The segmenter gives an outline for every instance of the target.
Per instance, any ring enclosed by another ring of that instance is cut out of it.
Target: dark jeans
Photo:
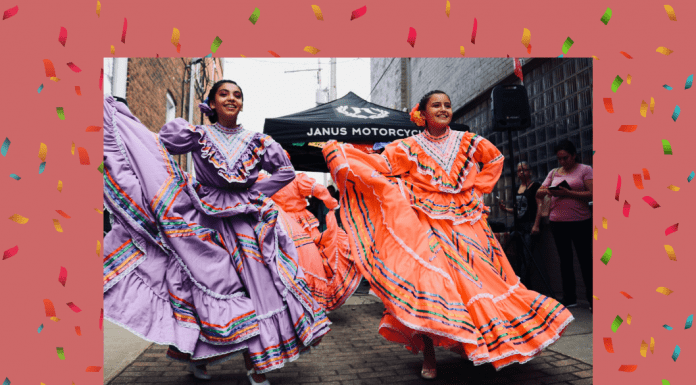
[[[553,234],[560,260],[560,264],[564,296],[563,301],[566,303],[572,303],[577,300],[575,275],[574,270],[572,245],[574,246],[577,253],[583,279],[586,289],[587,300],[591,303],[592,293],[592,243],[592,219],[574,222],[551,222],[551,230]]]
[[[511,240],[524,242],[524,245],[517,243],[515,244],[517,257],[515,265],[513,268],[518,276],[519,276],[523,284],[529,288],[534,267],[534,256],[533,254],[539,242],[540,238],[539,234],[535,235],[530,234],[534,223],[521,223],[519,234],[517,231],[513,231],[511,235]]]

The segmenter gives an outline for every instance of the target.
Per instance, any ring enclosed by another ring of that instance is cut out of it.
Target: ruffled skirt
[[[268,372],[298,358],[300,353],[329,331],[329,322],[323,309],[313,298],[305,279],[291,238],[277,221],[278,212],[271,199],[258,193],[224,191],[200,185],[178,167],[155,134],[150,132],[121,104],[108,97],[104,104],[104,191],[105,203],[113,218],[112,229],[104,239],[104,317],[151,342],[172,346],[167,356],[184,361],[218,363],[247,348],[258,372]]]

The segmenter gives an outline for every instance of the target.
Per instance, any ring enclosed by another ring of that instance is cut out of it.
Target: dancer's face
[[[449,126],[452,119],[452,111],[451,102],[448,96],[444,94],[435,94],[430,97],[423,113],[423,116],[427,123],[427,127],[431,129],[441,129]]]
[[[209,106],[216,111],[218,118],[221,122],[225,122],[236,121],[237,117],[243,106],[242,94],[240,89],[235,84],[229,83],[225,83],[220,86],[215,95],[215,99]]]

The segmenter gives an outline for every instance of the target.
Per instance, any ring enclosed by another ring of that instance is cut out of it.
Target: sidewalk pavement
[[[414,355],[401,346],[387,341],[379,335],[377,329],[384,307],[376,297],[356,294],[343,307],[329,314],[332,331],[323,339],[319,348],[280,369],[266,375],[271,384],[325,384],[329,385],[374,384],[544,384],[592,385],[592,316],[587,308],[571,308],[576,319],[561,339],[536,358],[524,365],[514,364],[497,371],[490,365],[475,367],[471,362],[443,349],[436,349],[438,364],[438,378],[433,381],[424,381],[419,375],[422,364],[422,354]],[[198,380],[186,371],[186,365],[165,358],[166,346],[151,344],[132,362],[121,369],[108,369],[117,373],[110,382],[106,375],[108,362],[105,362],[105,382],[110,385],[131,384],[152,384],[156,383],[225,385],[248,384],[242,357],[239,355],[221,365],[208,367],[208,372],[213,376],[211,381]]]

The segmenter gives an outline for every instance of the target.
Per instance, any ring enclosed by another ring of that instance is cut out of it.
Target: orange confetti
[[[598,230],[596,226],[594,228],[594,240],[597,240],[598,238]]]
[[[29,219],[18,214],[13,214],[9,219],[14,221],[20,224],[25,224],[27,223]]]
[[[667,253],[670,260],[675,261],[677,260],[675,252],[672,246],[668,245],[664,245],[665,250]]]
[[[642,181],[641,174],[633,174],[634,183],[638,189],[644,189],[644,187]]]
[[[629,73],[627,76],[627,84],[631,85],[629,84],[631,84],[632,77]]]
[[[96,210],[99,214],[103,214],[103,211],[99,210],[100,209],[95,208],[95,212]]]
[[[312,8],[317,19],[318,20],[323,21],[323,15],[321,10],[319,6],[315,5],[311,5]]]
[[[680,188],[674,185],[669,185],[668,188],[673,191],[675,191],[675,192],[680,190]]]
[[[646,168],[642,168],[643,174],[643,178],[646,180],[650,180],[650,175],[647,169]]]
[[[97,4],[96,13],[99,18],[100,16],[101,5],[99,1],[97,1]]]
[[[650,348],[651,354],[655,353],[654,352],[654,350],[655,342],[653,337],[651,337]]]
[[[101,246],[100,241],[97,241],[96,252],[98,257],[99,255],[100,257],[101,251]]]
[[[314,55],[321,51],[320,50],[312,46],[306,46],[303,50]]]
[[[41,160],[43,162],[47,161],[46,160],[47,152],[47,146],[43,143],[41,143],[40,146],[40,150],[38,156]]]
[[[100,126],[89,126],[86,128],[86,132],[97,132],[101,130],[103,128]]]
[[[632,317],[629,313],[627,316],[627,324],[630,325],[631,323]]]
[[[642,117],[646,117],[648,108],[648,104],[643,100],[641,104],[640,110],[640,114]]]
[[[49,79],[57,83],[58,81],[59,83],[60,79],[56,77],[52,77]]]
[[[531,32],[527,28],[523,28],[522,44],[527,48],[529,47],[531,38]]]
[[[673,7],[672,7],[669,5],[664,5],[664,7],[668,15],[669,19],[673,21],[677,21],[675,13]]]
[[[637,129],[637,125],[621,125],[619,129],[619,131],[624,132],[633,132]]]
[[[174,46],[177,46],[179,43],[180,36],[180,32],[177,28],[173,28],[173,32],[172,34],[171,41]]]
[[[62,216],[68,219],[72,218],[67,214],[61,210],[56,210],[57,213]]]
[[[610,113],[614,113],[612,98],[603,98],[604,104],[606,111]]]
[[[619,371],[628,372],[633,372],[637,369],[637,365],[621,365],[619,369]]]
[[[56,77],[56,74],[54,66],[51,61],[52,60],[46,59],[44,59],[43,62],[44,64],[46,77],[53,78],[51,77]]]
[[[49,299],[45,299],[43,300],[44,304],[46,317],[55,317],[56,315],[54,306],[50,300]]]
[[[632,299],[634,298],[627,293],[623,291],[621,291],[619,292],[623,295],[628,299]]]
[[[612,340],[611,338],[604,337],[606,338],[603,338],[605,348],[608,353],[614,353],[614,352]]]
[[[80,86],[75,86],[75,91],[78,96],[81,96],[81,91]]]
[[[63,231],[62,227],[58,220],[57,219],[53,219],[54,226],[57,231],[62,233]]]
[[[86,368],[86,372],[99,372],[101,369],[101,367],[97,366],[90,366]]]
[[[87,152],[86,149],[82,148],[83,147],[78,147],[78,152],[79,156],[80,164],[85,165],[90,165],[89,157]]]
[[[75,326],[75,330],[77,335],[80,336],[82,335],[81,332],[80,326]]]
[[[114,45],[111,45],[110,52],[113,55],[115,55],[115,49]]]
[[[671,290],[665,287],[658,287],[656,290],[657,292],[662,294],[666,296],[667,296],[674,292],[674,291]]]
[[[640,349],[640,353],[642,357],[646,357],[648,348],[648,344],[643,340],[641,343]]]
[[[621,54],[625,56],[625,57],[629,59],[633,59],[630,55],[623,51],[620,51]]]
[[[654,109],[655,105],[654,98],[651,97],[650,108],[651,114],[655,113],[654,112]]]
[[[74,142],[72,142],[71,149],[71,154],[74,155],[75,146]]]
[[[669,55],[674,52],[673,51],[665,47],[662,46],[657,48],[656,52],[660,53],[666,56],[670,56]]]
[[[268,51],[272,56],[276,57],[280,57],[278,54],[273,51]]]
[[[60,320],[59,318],[55,317],[51,317],[50,319],[55,322],[59,322]]]
[[[465,48],[464,46],[460,46],[460,54],[463,56],[465,56]]]

